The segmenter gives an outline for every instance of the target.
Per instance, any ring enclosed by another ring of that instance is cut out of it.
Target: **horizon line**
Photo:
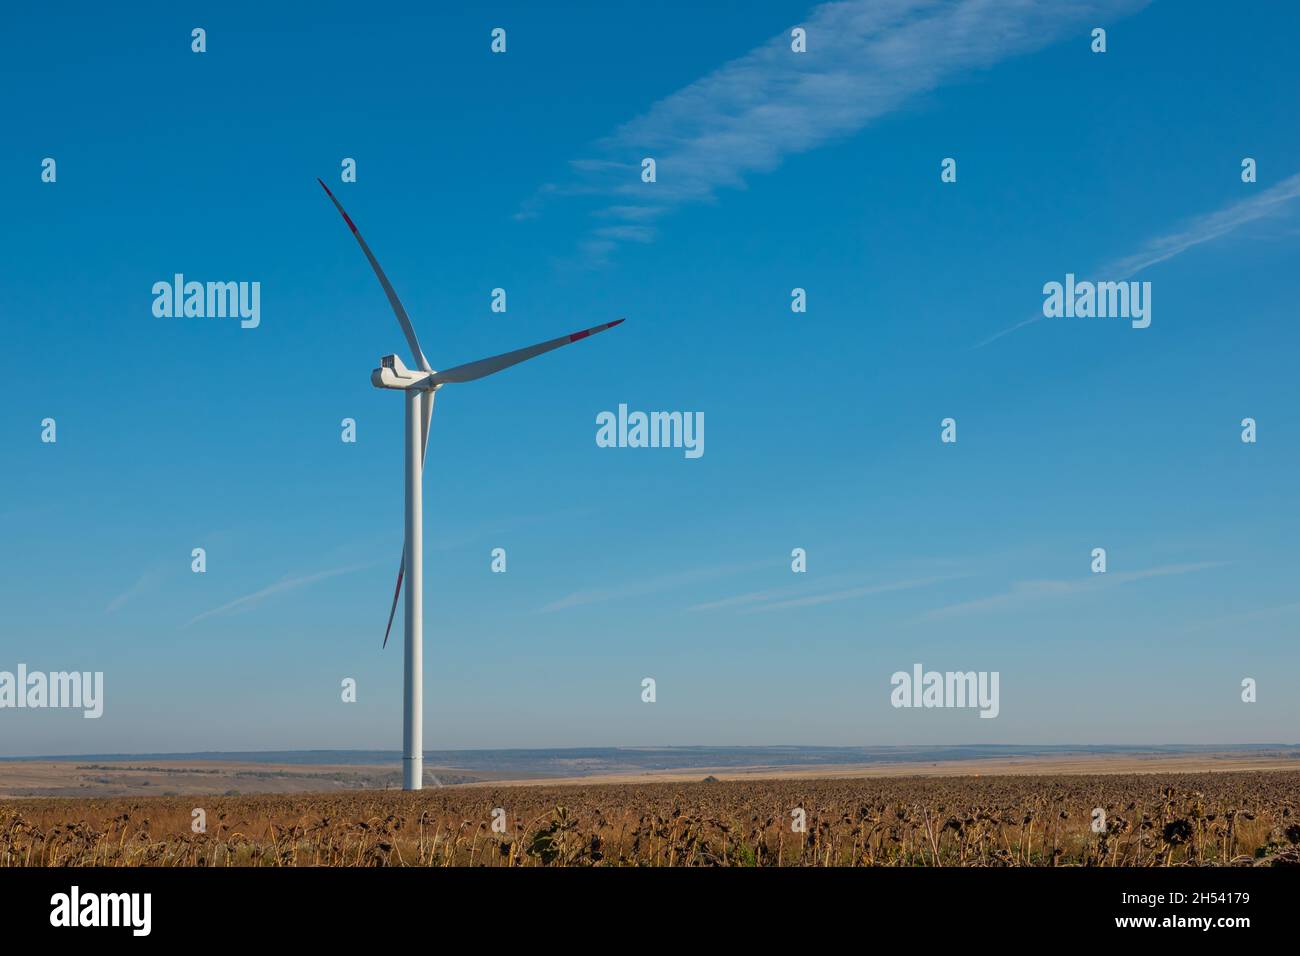
[[[1179,743],[1175,742],[1131,744],[1062,742],[1058,743],[973,743],[853,744],[716,744],[602,745],[551,747],[512,747],[425,749],[422,753],[491,753],[611,750],[615,751],[694,750],[714,751],[731,750],[817,750],[830,751],[875,750],[882,751],[993,748],[1030,750],[1039,749],[1109,749],[1113,750],[1190,749],[1300,748],[1300,742],[1278,742]],[[208,750],[196,751],[79,753],[0,756],[0,762],[51,760],[190,757],[201,758],[208,756],[296,754],[354,754],[401,755],[401,749],[351,748],[318,748],[286,749],[263,750]]]

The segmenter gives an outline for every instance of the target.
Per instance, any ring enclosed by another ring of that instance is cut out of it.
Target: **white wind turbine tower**
[[[355,237],[375,273],[402,328],[418,370],[408,370],[395,354],[381,358],[381,367],[372,371],[371,380],[376,387],[400,390],[405,392],[405,546],[384,639],[386,645],[403,583],[406,579],[403,723],[403,789],[420,790],[422,783],[422,474],[435,392],[446,384],[466,382],[482,378],[536,356],[616,326],[623,318],[524,348],[439,371],[433,370],[421,349],[411,323],[390,282],[349,216],[322,180],[318,180]]]

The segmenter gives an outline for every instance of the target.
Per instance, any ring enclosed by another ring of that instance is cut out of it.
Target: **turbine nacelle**
[[[392,354],[383,357],[379,368],[373,370],[371,376],[372,383],[375,387],[402,390],[416,389],[431,390],[441,387],[441,384],[431,382],[432,376],[430,372],[410,370],[403,364],[399,356]]]

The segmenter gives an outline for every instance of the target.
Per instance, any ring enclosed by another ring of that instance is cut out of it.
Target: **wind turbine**
[[[406,580],[403,721],[403,790],[419,790],[422,786],[422,475],[435,393],[445,385],[476,380],[542,354],[616,326],[625,320],[620,319],[510,352],[438,371],[432,369],[420,346],[411,321],[384,272],[348,214],[322,180],[318,181],[346,222],[377,277],[400,324],[418,369],[410,371],[395,354],[382,357],[381,366],[370,373],[373,386],[405,392],[405,543],[384,640],[385,648],[404,580]]]

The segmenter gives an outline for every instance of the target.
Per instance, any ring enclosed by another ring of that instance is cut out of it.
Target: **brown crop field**
[[[415,793],[389,791],[196,798],[38,799],[0,803],[0,866],[590,866],[1105,866],[1300,865],[1300,772],[1249,772],[734,781],[605,785],[448,787]],[[1105,810],[1105,830],[1093,831],[1095,807]],[[197,809],[202,811],[206,832],[192,831]]]

